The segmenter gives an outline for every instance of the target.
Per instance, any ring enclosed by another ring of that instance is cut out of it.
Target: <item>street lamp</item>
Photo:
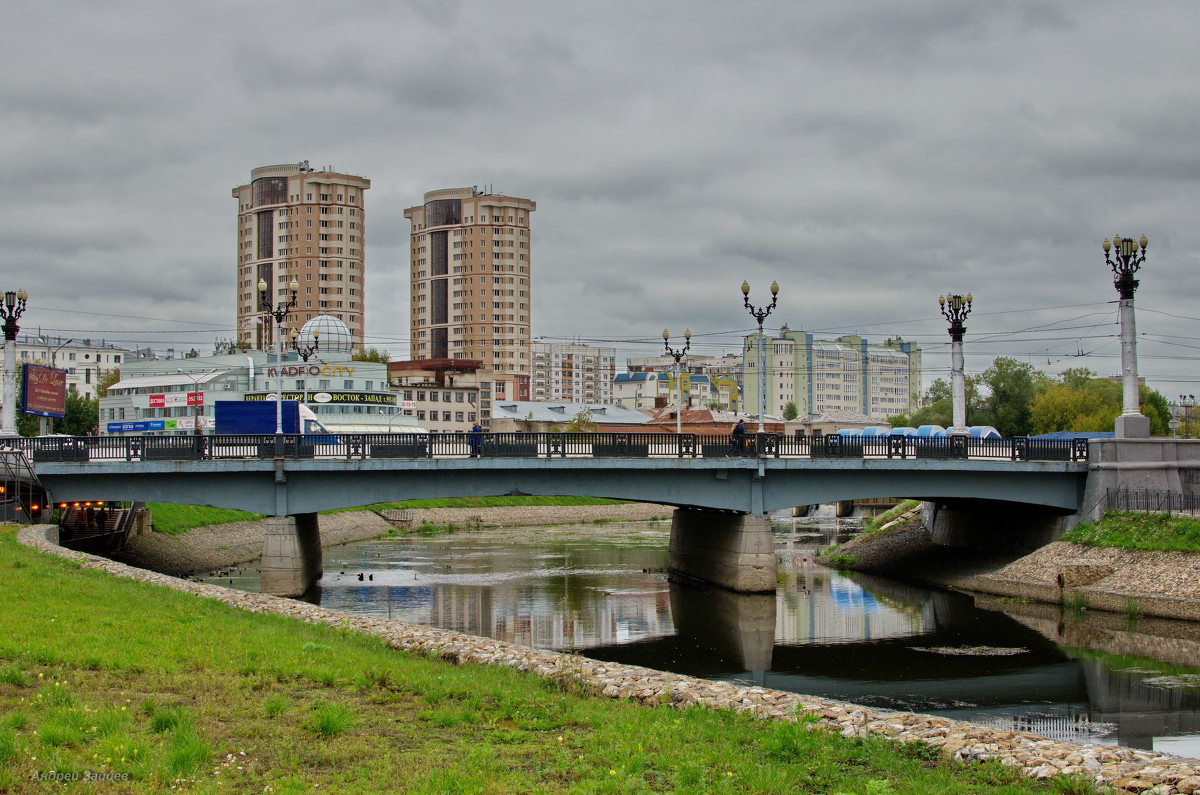
[[[51,350],[49,337],[38,337],[38,342],[45,345],[51,364],[51,369],[56,369],[56,353],[74,341],[70,338]],[[50,433],[50,417],[39,417],[39,436],[44,436]]]
[[[292,348],[301,358],[305,364],[319,350],[319,330],[314,329],[312,333],[312,345],[300,345],[299,338],[299,330],[293,330],[291,338],[291,344]],[[307,404],[307,367],[302,374],[303,396],[303,402]]]
[[[1136,336],[1134,312],[1134,294],[1140,282],[1133,277],[1144,263],[1148,240],[1144,235],[1137,241],[1115,235],[1111,242],[1106,238],[1102,244],[1106,262],[1114,273],[1114,285],[1119,295],[1119,314],[1123,387],[1123,409],[1115,424],[1115,437],[1120,438],[1149,438],[1150,420],[1140,413],[1136,352]]]
[[[685,339],[685,344],[683,348],[677,351],[671,348],[669,344],[669,331],[665,328],[662,333],[666,355],[672,357],[675,363],[675,375],[679,391],[679,408],[677,412],[677,434],[681,434],[681,419],[683,407],[683,387],[681,378],[680,361],[687,353],[690,348],[690,342],[691,334],[690,329],[685,329],[684,335]]]
[[[198,436],[201,435],[201,421],[203,414],[203,395],[199,387],[199,377],[208,376],[218,371],[216,370],[211,370],[198,376],[190,372],[177,368],[177,373],[182,374],[192,379],[194,383],[194,391],[191,396],[191,402],[193,406],[194,428],[194,435]]]
[[[4,292],[3,304],[0,304],[0,316],[4,321],[3,327],[4,339],[3,374],[3,406],[0,412],[0,437],[14,437],[18,435],[16,425],[16,360],[15,341],[19,330],[18,321],[25,309],[28,296],[24,290]]]
[[[1195,396],[1191,394],[1185,395],[1181,394],[1179,397],[1179,404],[1184,410],[1184,438],[1190,438],[1190,416],[1191,410],[1196,404]]]
[[[283,341],[286,334],[285,323],[289,310],[297,305],[298,282],[294,277],[289,284],[291,296],[289,300],[276,305],[272,301],[266,280],[261,277],[257,285],[260,295],[260,302],[265,313],[274,317],[277,329],[275,336],[277,355],[276,433],[276,437],[281,437],[283,432],[282,425],[282,404],[283,382],[282,368],[283,354]],[[282,448],[277,444],[276,451],[277,456],[281,453]]]
[[[973,297],[969,292],[965,297],[958,294],[950,294],[939,296],[940,312],[950,323],[948,331],[951,341],[952,426],[950,430],[952,434],[965,434],[969,432],[966,423],[966,403],[963,348],[964,322],[972,307]]]
[[[758,434],[764,433],[763,416],[765,412],[766,394],[766,366],[765,339],[763,329],[763,322],[776,306],[779,289],[777,282],[773,281],[770,287],[772,300],[770,304],[762,308],[755,308],[749,301],[750,284],[745,280],[741,286],[744,305],[757,322],[758,330],[758,384],[759,388],[758,415],[759,420],[758,427]]]

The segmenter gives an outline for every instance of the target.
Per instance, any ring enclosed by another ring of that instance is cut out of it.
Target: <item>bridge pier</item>
[[[777,585],[777,566],[769,517],[765,515],[678,507],[673,515],[669,549],[668,570],[671,574],[712,584],[729,590],[750,593],[775,592]]]
[[[264,521],[265,530],[264,547],[261,565],[261,589],[263,593],[280,596],[293,597],[302,595],[323,573],[322,554],[317,513],[303,513],[289,516],[268,516]]]

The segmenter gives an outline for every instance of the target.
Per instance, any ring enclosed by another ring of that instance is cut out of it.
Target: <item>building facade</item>
[[[305,162],[254,168],[249,183],[233,188],[232,195],[237,201],[236,327],[238,338],[259,351],[272,347],[275,330],[262,310],[258,284],[262,279],[268,286],[272,301],[277,304],[290,300],[289,284],[295,279],[299,287],[292,316],[299,324],[326,312],[346,324],[358,348],[363,347],[365,300],[365,191],[370,188],[370,179],[334,171],[331,166],[317,171]]]
[[[24,363],[48,365],[66,371],[67,389],[90,399],[96,398],[96,386],[101,377],[110,371],[119,368],[125,363],[137,358],[137,354],[133,351],[109,344],[102,340],[63,338],[59,336],[20,334],[15,341],[15,354],[18,367]]]
[[[519,392],[515,399],[528,399],[531,373],[530,344],[531,270],[530,214],[536,210],[535,201],[485,192],[472,187],[431,191],[424,195],[424,203],[404,210],[411,223],[410,242],[411,283],[410,326],[412,359],[477,359],[494,372],[516,375]]]
[[[563,401],[571,403],[611,403],[613,399],[613,381],[616,374],[616,349],[575,344],[533,343],[531,347],[532,359],[532,401]]]
[[[789,330],[785,325],[777,336],[765,337],[766,359],[766,414],[781,416],[789,403],[794,403],[801,416],[833,411],[848,411],[881,419],[916,409],[921,385],[921,349],[914,343],[890,338],[882,344],[873,344],[858,335],[842,336],[833,341],[818,340],[810,333]],[[744,338],[744,402],[746,411],[757,412],[759,398],[758,333]]]
[[[483,367],[479,360],[453,359],[392,361],[387,366],[391,387],[398,393],[400,410],[418,425],[432,432],[461,432],[469,430],[476,421],[485,429],[490,429],[493,405],[497,401],[510,401],[516,390],[516,374],[500,373]]]
[[[673,369],[660,372],[652,371],[629,372],[617,374],[613,380],[613,403],[623,407],[637,409],[651,409],[681,405],[679,383],[683,386],[682,405],[691,408],[706,408],[715,406],[719,410],[738,411],[742,404],[738,381],[733,376],[682,372],[677,382]]]

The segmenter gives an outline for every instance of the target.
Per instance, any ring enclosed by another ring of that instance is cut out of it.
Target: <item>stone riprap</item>
[[[353,628],[382,637],[393,648],[424,655],[435,654],[448,662],[504,665],[604,696],[683,708],[694,705],[743,711],[761,718],[793,721],[802,719],[850,738],[873,734],[904,742],[919,741],[938,749],[945,756],[966,762],[993,759],[1036,779],[1076,775],[1123,792],[1165,795],[1200,793],[1200,760],[1176,758],[1128,748],[1075,744],[1047,739],[1033,734],[988,728],[961,721],[909,713],[896,713],[771,689],[715,682],[633,666],[616,664],[429,627],[351,615],[293,600],[187,581],[91,555],[67,550],[50,540],[57,529],[51,526],[23,527],[18,536],[20,542],[39,551],[77,561],[82,567],[103,569],[112,575],[172,588],[252,612],[281,614],[311,623]]]

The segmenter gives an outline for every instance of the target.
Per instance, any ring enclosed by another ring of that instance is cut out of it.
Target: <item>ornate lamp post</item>
[[[764,433],[763,416],[765,412],[766,394],[766,366],[765,339],[763,329],[763,322],[776,306],[779,289],[777,282],[773,281],[770,287],[772,298],[771,304],[761,308],[755,308],[749,300],[750,285],[745,280],[741,286],[744,305],[757,322],[758,330],[758,384],[759,388],[758,413],[759,420],[758,427],[758,434]]]
[[[312,333],[312,345],[301,345],[299,341],[299,330],[293,330],[291,338],[291,347],[301,358],[306,363],[319,350],[319,330],[314,329]],[[307,371],[302,375],[303,395],[303,402],[307,404]]]
[[[1194,395],[1190,394],[1185,395],[1181,394],[1179,397],[1179,405],[1184,409],[1184,438],[1190,438],[1191,409],[1196,405],[1196,400]]]
[[[2,413],[0,411],[0,437],[14,437],[18,435],[16,424],[16,359],[15,342],[19,329],[18,321],[25,309],[28,296],[24,290],[4,292],[3,304],[0,304],[0,316],[4,321],[3,327],[4,337]]]
[[[948,331],[951,341],[952,429],[951,434],[965,434],[969,432],[966,423],[966,403],[963,348],[964,322],[971,310],[973,297],[969,292],[965,297],[957,294],[950,294],[939,296],[940,313],[950,322]]]
[[[1115,424],[1115,434],[1117,438],[1149,438],[1150,420],[1140,413],[1136,352],[1136,335],[1134,313],[1134,294],[1140,282],[1133,277],[1144,262],[1148,240],[1144,235],[1137,241],[1115,235],[1111,242],[1106,239],[1102,244],[1106,262],[1112,269],[1114,276],[1114,285],[1119,295],[1119,313],[1123,390],[1123,409]]]
[[[690,329],[685,329],[684,335],[685,341],[683,348],[677,351],[669,346],[669,331],[664,329],[663,334],[665,353],[674,359],[675,365],[675,375],[679,393],[679,408],[677,412],[677,434],[681,434],[681,419],[683,408],[683,387],[681,377],[680,361],[686,355],[690,348],[690,340],[691,334]]]
[[[277,331],[275,336],[277,360],[276,437],[282,436],[282,401],[283,379],[282,373],[283,343],[286,333],[285,323],[289,310],[297,304],[298,282],[293,278],[289,285],[290,294],[290,300],[276,305],[272,302],[268,283],[261,277],[257,285],[260,293],[260,302],[264,311],[275,318]],[[277,456],[282,448],[277,445]]]

